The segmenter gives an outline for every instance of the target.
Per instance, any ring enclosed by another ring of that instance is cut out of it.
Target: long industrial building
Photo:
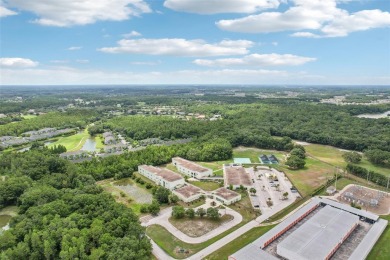
[[[184,178],[179,174],[169,170],[168,169],[160,168],[148,165],[142,165],[138,166],[138,172],[142,175],[146,177],[156,183],[156,184],[171,190],[175,189],[177,187],[181,186],[185,184]]]
[[[376,215],[366,211],[361,210],[327,199],[317,198],[313,198],[311,202],[302,207],[281,223],[247,246],[228,257],[232,260],[282,259],[295,260],[330,259],[350,236],[355,232],[354,230],[362,223],[369,226],[368,231],[363,233],[364,238],[350,249],[351,251],[345,259],[354,260],[364,260],[386,227],[388,222],[387,220],[381,219]],[[267,248],[276,246],[276,251]]]
[[[175,165],[179,172],[180,172],[190,177],[196,178],[199,179],[204,177],[208,177],[212,176],[213,173],[211,169],[202,166],[196,163],[187,160],[180,157],[175,157],[171,159],[174,166]]]

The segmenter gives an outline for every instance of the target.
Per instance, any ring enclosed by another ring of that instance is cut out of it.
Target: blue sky
[[[390,1],[386,0],[167,0],[93,0],[0,0],[0,61],[1,75],[0,84],[32,85],[37,84],[257,84],[318,84],[390,84]]]

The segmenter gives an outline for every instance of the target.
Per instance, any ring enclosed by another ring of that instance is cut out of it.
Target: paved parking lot
[[[257,167],[257,170],[255,172],[253,167],[246,168],[246,170],[250,175],[252,179],[254,187],[257,191],[255,196],[250,196],[251,201],[254,208],[260,208],[263,213],[272,209],[272,207],[280,205],[282,208],[284,203],[286,206],[296,199],[296,197],[300,194],[291,192],[292,184],[284,174],[274,169],[270,169],[267,167]],[[270,197],[270,199],[274,205],[270,207],[266,204]],[[288,192],[287,199],[283,199],[283,193]],[[274,178],[270,177],[274,175]],[[277,178],[277,181],[273,180]]]

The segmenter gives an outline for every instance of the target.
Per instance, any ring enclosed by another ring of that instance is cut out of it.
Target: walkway
[[[280,207],[273,207],[272,210],[265,213],[254,220],[251,221],[229,234],[212,244],[195,254],[186,259],[193,260],[198,260],[203,258],[211,254],[219,249],[255,227],[266,225],[261,223],[279,211],[291,204],[294,200],[290,200],[290,203],[287,205],[277,205]],[[152,239],[151,241],[153,248],[153,254],[160,260],[170,260],[175,259],[166,254]],[[278,223],[286,218],[300,208],[299,207],[286,216],[281,220],[276,222]],[[301,207],[306,204],[305,202]],[[272,223],[267,223],[268,225]]]
[[[155,224],[160,225],[164,227],[173,235],[182,241],[188,243],[195,244],[204,242],[214,237],[239,224],[242,220],[242,216],[237,212],[229,208],[226,208],[226,213],[233,216],[234,219],[219,226],[215,229],[209,232],[202,236],[198,237],[191,237],[185,234],[172,225],[169,221],[172,211],[172,206],[160,212],[159,216],[153,218],[147,217],[143,217],[141,220],[141,225],[145,226],[149,226]],[[220,211],[225,211],[224,209]]]

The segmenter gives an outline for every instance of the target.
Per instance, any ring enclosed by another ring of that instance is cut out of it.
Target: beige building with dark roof
[[[250,175],[246,172],[244,167],[240,166],[226,165],[223,166],[224,177],[224,181],[225,187],[229,187],[232,186],[234,190],[235,189],[240,187],[240,185],[244,186],[244,187],[248,188],[252,187],[252,183]]]
[[[232,204],[241,200],[241,194],[238,193],[223,187],[220,188],[211,192],[211,193],[216,200],[221,202],[226,205],[228,205]]]
[[[138,172],[142,175],[146,177],[156,183],[156,184],[166,188],[170,190],[174,190],[177,187],[181,186],[185,184],[184,178],[181,175],[170,170],[156,167],[147,165],[142,165],[138,166]]]
[[[172,158],[172,163],[177,167],[178,171],[188,176],[199,179],[205,177],[207,177],[212,176],[213,172],[211,169],[202,166],[196,163],[187,160],[180,157],[176,157]]]
[[[186,184],[185,186],[173,190],[173,194],[177,195],[181,200],[187,203],[191,202],[198,199],[203,195],[205,194],[205,191],[195,186],[190,184]]]

